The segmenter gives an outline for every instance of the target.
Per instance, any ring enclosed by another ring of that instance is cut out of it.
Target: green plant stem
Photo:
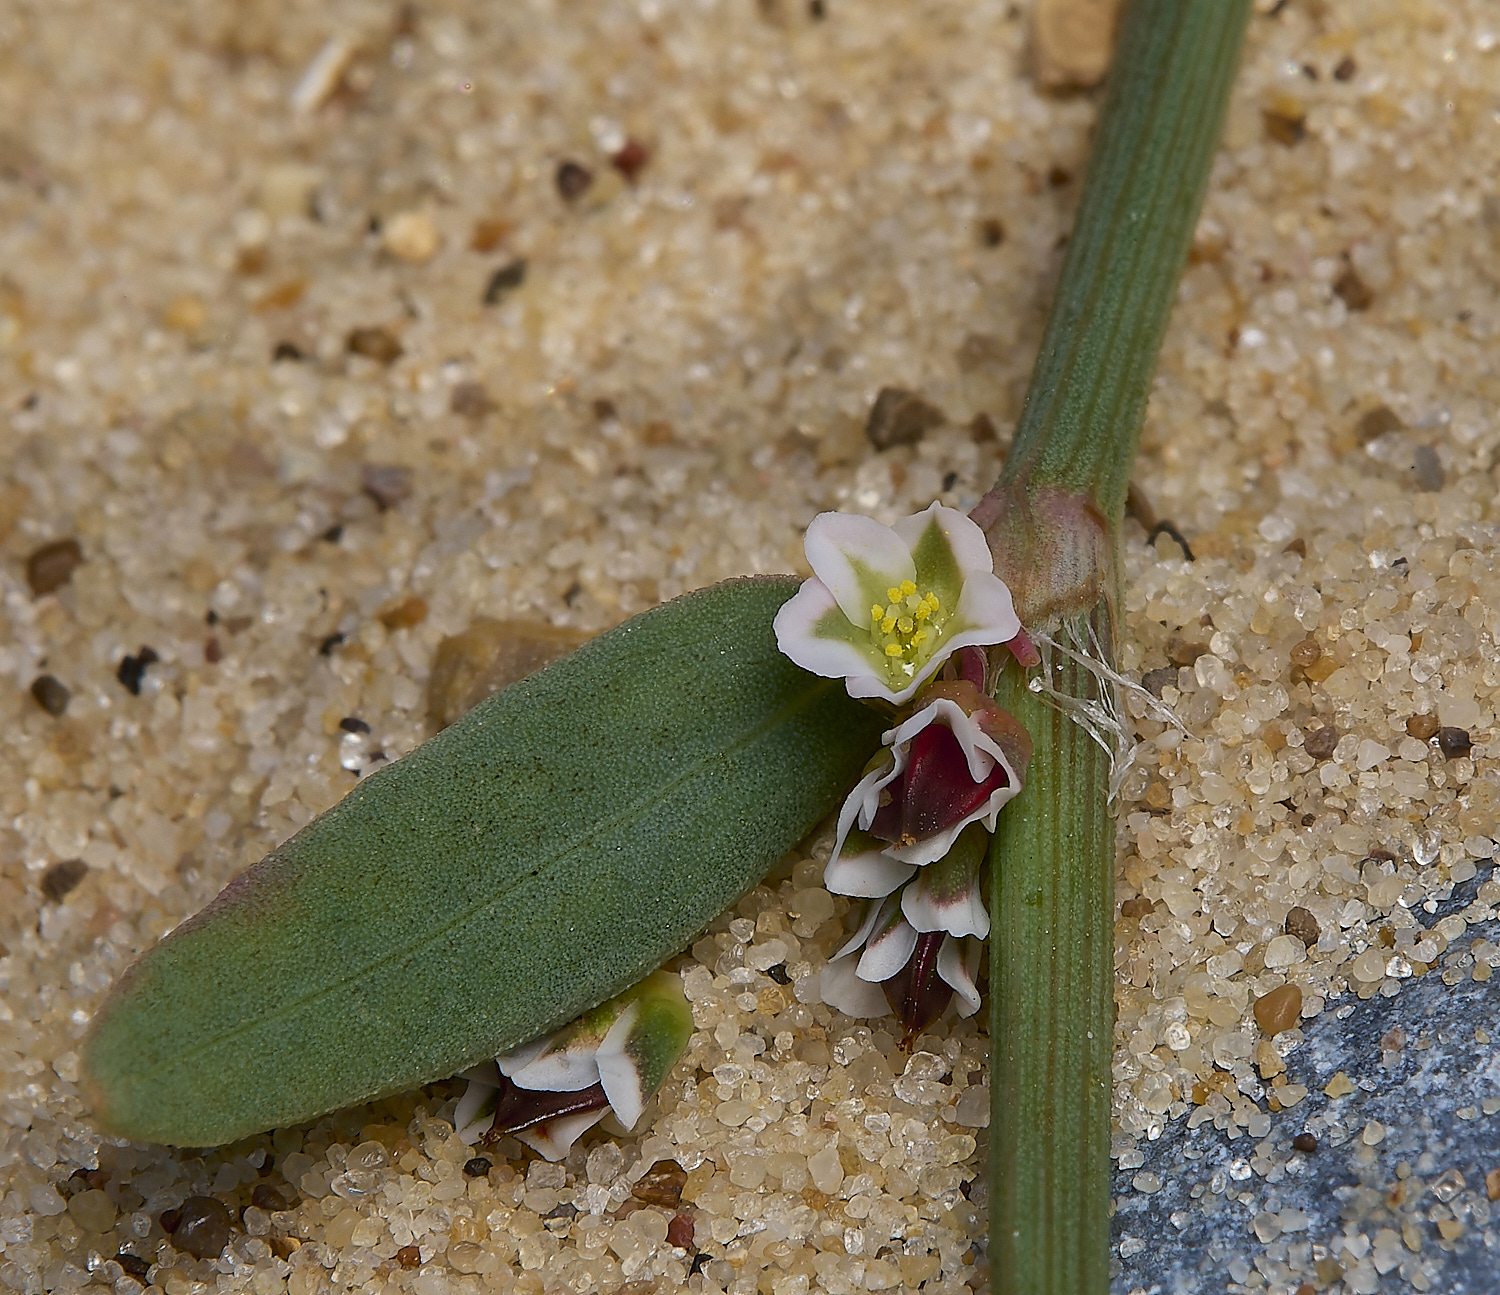
[[[1117,534],[1152,376],[1209,174],[1250,8],[1248,0],[1128,0],[1080,209],[1016,437],[1000,483],[976,511],[1025,623],[1083,647],[1091,624],[1106,663],[1113,659]],[[1019,669],[1002,673],[996,696],[1030,728],[1036,744],[1025,793],[1000,820],[991,855],[991,1273],[997,1295],[1102,1295],[1108,1287],[1110,1062],[1112,1045],[1114,824],[1108,803],[1109,757],[1079,725],[1029,690]],[[1073,662],[1056,657],[1051,686],[1074,697],[1097,697],[1096,679]]]

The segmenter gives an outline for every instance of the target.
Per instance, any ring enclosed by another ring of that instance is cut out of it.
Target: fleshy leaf
[[[129,970],[96,1015],[83,1049],[81,1086],[99,1124],[117,1135],[182,1145],[209,1146],[445,1077],[556,1028],[644,977],[746,891],[835,804],[877,745],[880,720],[835,683],[798,670],[776,648],[770,622],[798,582],[772,578],[726,582],[637,617],[480,705],[413,753],[358,784],[343,801],[232,882],[204,911],[181,925]]]

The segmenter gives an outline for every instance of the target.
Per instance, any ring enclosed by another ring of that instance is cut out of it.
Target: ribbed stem
[[[1249,0],[1128,0],[1094,150],[1055,300],[1011,453],[995,491],[975,510],[1025,623],[1085,635],[1090,623],[1106,661],[1112,657],[1116,538],[1152,375],[1201,203],[1250,11]],[[1110,1067],[1112,1038],[1114,821],[1108,804],[1109,758],[1080,725],[1030,691],[1014,666],[1001,675],[996,695],[1030,729],[1036,745],[1024,794],[1001,816],[991,853],[991,1273],[996,1295],[1102,1295],[1108,1288]],[[1066,659],[1054,661],[1052,686],[1072,697],[1097,697],[1095,677]]]

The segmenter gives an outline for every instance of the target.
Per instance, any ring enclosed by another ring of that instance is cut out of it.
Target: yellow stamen
[[[893,586],[887,589],[888,600],[892,602],[899,602],[901,598],[901,590],[897,587]]]
[[[897,622],[897,618],[893,615],[887,615],[882,619],[880,627],[882,633],[887,634],[891,633]]]
[[[911,595],[916,593],[916,586],[910,579],[902,582],[900,589],[901,595]]]
[[[903,651],[902,647],[896,643],[891,643],[886,646],[885,653],[888,657],[900,657]]]
[[[910,635],[913,631],[914,627],[914,623],[911,617],[907,616],[903,616],[898,620],[897,625],[900,632],[904,635]]]
[[[872,605],[872,620],[876,622],[882,621],[886,613],[885,608],[879,604]]]

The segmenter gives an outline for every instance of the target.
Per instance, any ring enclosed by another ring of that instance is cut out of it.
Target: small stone
[[[487,218],[477,221],[472,232],[469,245],[471,250],[482,254],[491,252],[503,242],[512,231],[513,225],[508,221],[497,218]]]
[[[690,1250],[694,1248],[695,1226],[693,1216],[685,1211],[674,1216],[668,1224],[666,1239],[669,1245]]]
[[[147,668],[161,659],[153,648],[143,645],[136,654],[123,657],[117,669],[117,679],[126,690],[135,696],[139,696]]]
[[[1177,686],[1178,674],[1177,667],[1164,667],[1146,672],[1142,677],[1141,683],[1152,695],[1160,699],[1164,688]]]
[[[68,1201],[67,1211],[85,1232],[99,1234],[108,1232],[114,1225],[118,1212],[114,1204],[103,1190],[95,1188],[78,1193]]]
[[[40,888],[47,901],[58,903],[81,883],[88,871],[88,867],[82,860],[72,859],[51,864],[43,873],[40,883]]]
[[[1123,901],[1121,905],[1121,916],[1127,919],[1136,920],[1150,914],[1155,910],[1154,902],[1144,896],[1136,896]]]
[[[1347,264],[1334,283],[1333,291],[1344,303],[1347,309],[1352,312],[1360,312],[1369,308],[1373,301],[1373,293],[1351,264]]]
[[[466,630],[441,640],[436,651],[429,677],[427,692],[429,721],[435,729],[444,728],[492,693],[531,674],[578,647],[588,636],[583,632],[539,622],[477,618]]]
[[[36,703],[50,715],[59,716],[65,714],[71,695],[70,690],[52,675],[44,674],[37,677],[31,685],[30,692]]]
[[[372,730],[370,725],[365,721],[356,717],[350,716],[341,719],[338,726],[341,731],[348,733],[359,735],[369,734]]]
[[[980,220],[978,230],[980,243],[985,247],[992,249],[998,247],[1005,241],[1006,233],[1004,225],[998,218],[988,217]]]
[[[1187,641],[1175,635],[1168,639],[1166,650],[1167,657],[1173,666],[1186,667],[1194,665],[1200,657],[1208,654],[1210,645],[1201,641]]]
[[[1443,726],[1438,731],[1438,746],[1446,758],[1451,759],[1468,755],[1472,748],[1472,740],[1467,730],[1455,727]]]
[[[663,1161],[656,1164],[637,1182],[632,1192],[634,1198],[647,1204],[675,1208],[680,1202],[683,1189],[687,1179],[687,1173],[675,1161]]]
[[[377,618],[389,630],[411,628],[422,623],[427,617],[429,610],[426,600],[414,595],[382,608],[377,614]]]
[[[1320,926],[1314,914],[1306,908],[1298,906],[1288,910],[1284,922],[1284,929],[1287,934],[1300,940],[1304,946],[1309,948],[1316,944],[1321,934]]]
[[[361,488],[376,504],[381,511],[385,511],[399,504],[412,494],[411,474],[403,466],[366,464],[361,468]]]
[[[1402,430],[1405,426],[1398,415],[1384,404],[1379,404],[1363,414],[1356,424],[1356,435],[1363,444],[1387,434]]]
[[[378,326],[356,327],[347,336],[346,345],[349,352],[365,357],[388,367],[404,353],[399,340],[387,329]]]
[[[207,310],[201,299],[194,295],[189,294],[175,297],[169,304],[163,314],[163,323],[167,328],[184,333],[192,333],[202,328],[207,321]]]
[[[159,1217],[159,1222],[164,1232],[170,1235],[176,1231],[180,1220],[180,1210],[174,1208],[163,1211]]]
[[[785,962],[781,962],[767,968],[765,974],[776,983],[782,985],[790,984],[792,979],[786,968]]]
[[[382,231],[382,243],[388,253],[402,260],[418,264],[431,259],[439,249],[441,240],[432,215],[423,211],[409,211],[396,214],[385,222]]]
[[[1290,650],[1289,656],[1292,664],[1305,668],[1316,663],[1322,655],[1321,644],[1314,638],[1309,636],[1297,642]]]
[[[581,197],[591,186],[594,178],[592,172],[574,161],[565,160],[558,166],[555,176],[556,187],[561,197],[566,201],[571,203]]]
[[[1440,725],[1437,717],[1429,714],[1412,715],[1407,721],[1405,727],[1408,735],[1420,741],[1426,742],[1438,734],[1440,730]]]
[[[404,1269],[418,1269],[421,1265],[420,1249],[416,1244],[399,1247],[394,1256],[399,1265]]]
[[[633,138],[628,138],[623,146],[616,152],[610,156],[610,163],[629,183],[634,183],[639,173],[650,159],[650,151],[644,144]]]
[[[483,383],[475,381],[465,381],[456,385],[451,393],[449,406],[451,412],[473,420],[481,419],[495,408],[495,404]]]
[[[492,1167],[492,1161],[480,1155],[469,1159],[463,1164],[463,1174],[469,1178],[478,1178],[486,1176]]]
[[[507,293],[521,286],[526,277],[527,263],[524,258],[517,258],[494,271],[487,282],[482,298],[482,304],[487,305],[497,305]]]
[[[1288,967],[1304,960],[1306,955],[1305,946],[1300,939],[1288,934],[1273,937],[1266,945],[1265,964],[1268,968],[1276,969]]]
[[[1263,1031],[1272,1037],[1295,1026],[1300,1019],[1303,996],[1301,989],[1296,984],[1285,984],[1258,998],[1253,1007],[1253,1015]]]
[[[1032,14],[1032,45],[1037,81],[1049,89],[1084,89],[1100,84],[1107,73],[1114,46],[1120,0],[1039,0]]]
[[[1445,474],[1435,448],[1430,445],[1418,445],[1413,454],[1413,473],[1418,490],[1431,493],[1441,490],[1445,482]]]
[[[1366,1146],[1375,1146],[1383,1141],[1388,1131],[1387,1127],[1377,1120],[1369,1120],[1362,1132],[1362,1140]]]
[[[1291,553],[1303,558],[1307,557],[1307,545],[1305,539],[1299,536],[1294,538],[1285,545],[1282,551],[1284,553]]]
[[[1294,147],[1306,136],[1306,116],[1300,108],[1289,100],[1262,111],[1262,118],[1267,137],[1286,147]]]
[[[940,410],[924,401],[914,393],[900,388],[886,387],[879,392],[867,420],[864,434],[875,448],[882,450],[898,445],[917,444],[928,431],[945,423],[947,418]]]
[[[140,1279],[145,1279],[151,1268],[150,1262],[127,1252],[121,1251],[113,1258],[127,1274]]]
[[[1333,78],[1340,82],[1347,82],[1353,78],[1357,70],[1357,66],[1353,58],[1346,55],[1335,67],[1332,74]]]
[[[1317,760],[1326,760],[1332,757],[1338,742],[1338,734],[1335,728],[1330,725],[1307,732],[1305,737],[1304,748],[1307,754]]]
[[[1487,1198],[1491,1201],[1500,1201],[1500,1168],[1490,1170],[1486,1175],[1485,1180]]]
[[[294,343],[288,340],[282,340],[277,343],[273,351],[272,358],[273,364],[285,361],[294,362],[299,362],[306,358],[304,352]]]
[[[1315,1154],[1319,1148],[1318,1140],[1312,1133],[1304,1131],[1293,1138],[1292,1145],[1294,1149],[1305,1154]]]
[[[51,592],[68,582],[76,569],[84,560],[79,542],[72,537],[46,543],[31,553],[26,562],[27,579],[34,596],[41,596]]]
[[[262,1182],[256,1184],[251,1193],[251,1205],[268,1213],[274,1213],[286,1210],[287,1202],[280,1192],[270,1184]]]
[[[1354,1085],[1345,1072],[1339,1070],[1324,1087],[1323,1091],[1329,1098],[1337,1098],[1346,1096],[1354,1091]]]
[[[232,1230],[232,1218],[225,1205],[214,1197],[194,1196],[188,1198],[179,1209],[178,1223],[172,1234],[172,1244],[177,1249],[200,1258],[217,1258],[228,1244]]]

